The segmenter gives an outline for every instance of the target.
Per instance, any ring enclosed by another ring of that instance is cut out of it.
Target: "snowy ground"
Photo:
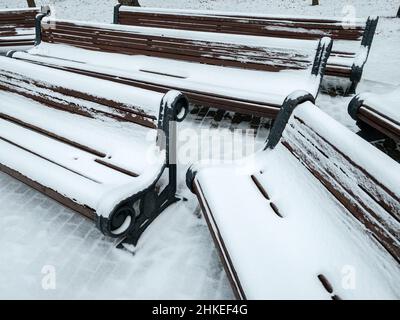
[[[100,234],[89,221],[0,172],[0,298],[113,298],[182,298],[233,299],[226,276],[220,263],[204,221],[198,218],[199,211],[195,198],[186,190],[183,179],[186,168],[180,168],[180,193],[190,200],[172,206],[163,213],[144,234],[134,255],[114,249],[114,243]],[[175,0],[171,1],[141,0],[143,5],[185,8],[195,8],[287,14],[293,13],[310,15],[343,16],[349,11],[342,11],[345,5],[354,5],[356,16],[363,17],[372,14],[390,17],[396,14],[399,4],[398,0],[353,0],[321,0],[321,6],[311,7],[308,0]],[[400,19],[381,18],[371,53],[359,91],[384,91],[400,83],[398,68],[400,64]],[[117,2],[112,0],[74,0],[40,1],[36,3],[53,2],[58,17],[107,22],[112,21],[112,6]],[[354,123],[347,114],[347,104],[351,98],[333,97],[321,94],[316,102],[323,110],[350,128],[356,130]],[[56,270],[56,290],[43,290],[42,282],[47,265]],[[25,6],[25,0],[0,0],[0,8]],[[259,137],[258,144],[265,138],[265,134]]]

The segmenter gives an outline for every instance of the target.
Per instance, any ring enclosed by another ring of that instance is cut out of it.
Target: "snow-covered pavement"
[[[186,167],[180,169],[179,192],[189,199],[170,206],[150,227],[141,239],[134,255],[114,248],[116,243],[102,236],[90,221],[4,174],[0,174],[0,299],[18,298],[31,299],[104,298],[119,299],[232,299],[233,295],[204,220],[199,217],[199,210],[196,199],[186,188],[183,180]],[[270,13],[342,16],[345,5],[353,4],[357,16],[377,15],[392,16],[396,13],[399,5],[397,0],[383,1],[367,0],[321,0],[321,6],[310,8],[308,0],[213,0],[176,0],[172,1],[142,0],[143,5],[185,8],[193,8],[263,12]],[[382,91],[400,83],[400,74],[397,69],[400,64],[400,19],[381,18],[359,91],[371,90]],[[37,3],[54,3],[57,17],[79,19],[91,21],[111,22],[114,0],[36,0]],[[347,105],[352,97],[332,97],[321,94],[316,103],[326,112],[350,128],[356,130],[354,122],[347,114]],[[56,288],[45,290],[42,285],[49,271],[55,271]],[[0,8],[8,7],[25,6],[26,0],[0,0]],[[260,144],[267,132],[258,138]]]

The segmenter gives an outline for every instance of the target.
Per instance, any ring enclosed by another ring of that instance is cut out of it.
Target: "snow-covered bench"
[[[35,17],[39,14],[48,12],[48,7],[44,7],[42,8],[10,9],[0,9],[0,53],[4,53],[10,50],[18,48],[21,49],[26,49],[32,47],[35,41]]]
[[[139,27],[57,20],[45,17],[42,21],[41,44],[27,52],[10,52],[9,56],[53,67],[123,83],[132,84],[143,88],[164,92],[173,89],[183,92],[192,102],[236,112],[247,113],[260,116],[275,117],[285,97],[291,92],[297,89],[307,90],[315,96],[317,95],[332,43],[327,37],[320,41],[310,41],[224,34],[155,28]]]
[[[174,128],[175,120],[180,121],[185,117],[188,107],[187,99],[179,92],[173,91],[163,94],[99,79],[58,70],[0,56],[0,169],[78,212],[95,220],[97,226],[104,234],[114,237],[127,237],[133,242],[161,211],[176,200],[176,163],[170,160],[174,153],[175,141],[169,134]]]
[[[391,92],[382,94],[364,93],[355,96],[349,104],[348,111],[352,118],[357,121],[357,123],[361,129],[367,131],[372,128],[400,143],[400,86]]]
[[[254,156],[233,164],[194,164],[187,174],[187,185],[196,194],[233,288],[238,298],[261,299],[299,298],[303,299],[400,298],[400,165],[330,117],[314,105],[312,96],[300,92],[288,97],[277,118],[264,149]]]
[[[314,40],[325,36],[330,37],[334,40],[332,52],[327,64],[326,75],[349,79],[352,83],[347,89],[349,93],[354,93],[358,83],[361,78],[364,65],[366,63],[378,21],[376,17],[365,19],[313,17],[301,16],[287,16],[214,11],[169,9],[132,7],[117,5],[114,10],[114,22],[125,25],[131,25],[143,27],[153,27],[212,32],[262,36],[295,39]]]

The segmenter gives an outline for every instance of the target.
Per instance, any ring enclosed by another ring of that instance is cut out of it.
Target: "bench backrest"
[[[114,23],[136,26],[166,28],[185,30],[189,30],[224,33],[253,35],[284,38],[303,39],[318,39],[325,36],[332,38],[334,40],[361,40],[372,22],[377,19],[372,18],[367,20],[363,19],[353,19],[350,21],[345,21],[335,18],[305,17],[301,17],[255,14],[243,14],[236,12],[224,12],[204,10],[186,10],[132,7],[122,6],[116,5],[114,15]]]
[[[288,70],[310,69],[315,76],[323,74],[331,46],[331,41],[326,38],[318,44],[317,42],[311,44],[300,40],[275,39],[260,37],[251,37],[236,35],[221,35],[210,33],[163,29],[76,22],[44,18],[41,23],[42,30],[41,38],[43,42],[69,45],[90,50],[125,54],[130,55],[148,55],[154,57],[167,58],[221,66],[277,72],[283,70]]]
[[[284,145],[321,183],[365,228],[396,260],[400,263],[400,165],[396,162],[327,115],[315,106],[312,102],[312,97],[298,94],[290,97],[284,103],[267,143],[267,148],[274,148],[277,143]]]

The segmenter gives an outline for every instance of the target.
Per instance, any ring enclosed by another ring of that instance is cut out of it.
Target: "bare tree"
[[[27,0],[28,7],[36,7],[35,0]]]
[[[319,0],[312,0],[312,5],[315,6],[315,5],[319,5]]]
[[[135,6],[140,7],[139,1],[137,0],[118,0],[120,4],[127,6]]]

